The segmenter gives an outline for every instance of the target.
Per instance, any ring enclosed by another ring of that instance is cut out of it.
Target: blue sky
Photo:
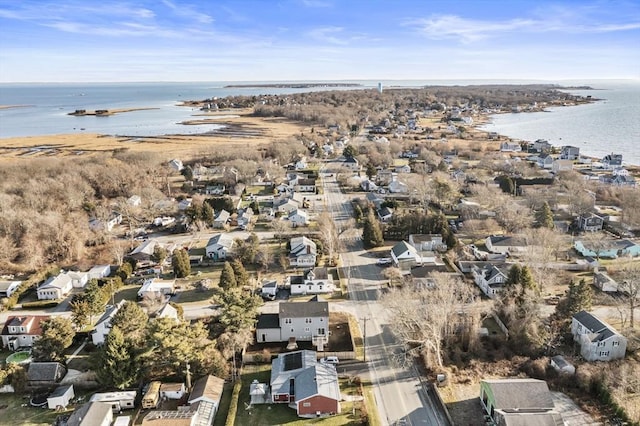
[[[221,0],[197,1],[193,0],[103,1],[0,0],[0,82],[179,81],[221,81],[391,79],[539,79],[543,80],[640,78],[640,0],[563,1],[473,0]]]

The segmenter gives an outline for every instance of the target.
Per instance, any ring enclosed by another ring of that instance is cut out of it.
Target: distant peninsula
[[[362,84],[350,83],[276,83],[272,84],[247,84],[227,85],[223,88],[305,88],[328,87],[362,87]]]

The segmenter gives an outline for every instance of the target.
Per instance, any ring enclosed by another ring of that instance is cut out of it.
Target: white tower
[[[383,89],[383,86],[381,82],[379,82],[378,85],[378,92],[381,93],[382,93]]]

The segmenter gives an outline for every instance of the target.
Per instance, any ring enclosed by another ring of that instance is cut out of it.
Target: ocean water
[[[611,153],[623,154],[623,161],[628,164],[640,165],[640,82],[620,81],[616,82],[582,82],[597,90],[569,92],[584,96],[590,95],[601,100],[593,103],[578,106],[549,108],[548,112],[499,114],[492,116],[491,122],[480,128],[525,141],[547,140],[554,146],[570,145],[579,147],[581,154],[599,158]]]
[[[269,82],[194,82],[190,83],[124,83],[42,84],[0,84],[0,105],[22,105],[18,108],[0,109],[0,138],[87,132],[114,135],[141,136],[155,136],[169,134],[201,133],[218,128],[215,124],[185,126],[178,123],[192,118],[200,110],[177,106],[178,102],[235,95],[283,94],[336,89],[332,88],[256,88],[244,87],[224,88],[226,84],[273,83]],[[551,108],[548,112],[495,115],[484,128],[513,138],[530,141],[543,138],[555,145],[576,145],[584,155],[600,157],[612,152],[622,153],[625,163],[640,165],[640,81],[604,81],[558,82],[567,86],[588,85],[597,90],[571,92],[603,100],[587,105]],[[431,80],[383,81],[383,87],[418,87],[426,85],[448,85],[552,83],[543,81],[509,81],[505,82],[486,80],[451,81]],[[86,116],[78,117],[67,114],[77,109],[114,109],[118,108],[157,108],[148,110],[130,112],[104,117]],[[361,84],[363,88],[376,88],[379,81],[363,80],[344,82]]]

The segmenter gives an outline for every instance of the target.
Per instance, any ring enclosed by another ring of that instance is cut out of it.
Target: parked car
[[[329,356],[320,359],[320,363],[326,364],[330,364],[335,365],[339,364],[339,360],[338,357],[334,356]]]
[[[387,266],[392,264],[393,262],[394,261],[390,258],[386,257],[385,258],[381,258],[377,260],[377,265],[382,266]]]

